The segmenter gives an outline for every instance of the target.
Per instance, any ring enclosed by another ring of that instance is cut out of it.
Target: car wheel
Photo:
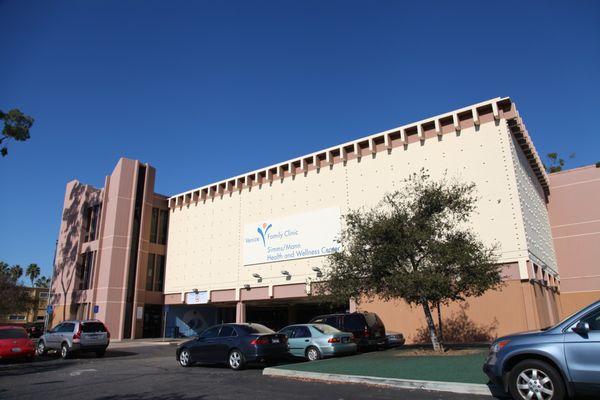
[[[315,347],[311,346],[307,348],[306,353],[306,358],[310,361],[315,361],[320,359],[321,358],[321,354],[319,350]]]
[[[44,342],[40,340],[37,345],[36,348],[36,352],[38,356],[42,356],[46,354],[47,353],[47,349]]]
[[[180,351],[179,356],[179,361],[180,365],[184,367],[188,367],[192,365],[191,359],[191,355],[188,349],[185,348]]]
[[[63,343],[61,346],[60,353],[60,357],[64,359],[65,359],[69,358],[70,354],[70,351],[67,343]]]
[[[229,353],[229,357],[228,362],[231,369],[235,370],[239,370],[243,369],[245,362],[244,357],[240,350],[234,349]]]
[[[526,360],[517,364],[511,371],[509,377],[509,391],[514,399],[531,400],[529,399],[542,400],[563,400],[565,397],[565,387],[562,378],[555,368],[545,362],[538,360]]]

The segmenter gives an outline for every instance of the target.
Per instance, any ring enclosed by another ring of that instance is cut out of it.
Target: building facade
[[[566,222],[555,222],[553,201],[563,196],[559,175],[548,177],[513,101],[509,98],[497,98],[365,137],[168,197],[154,193],[155,169],[138,161],[121,159],[100,190],[73,180],[67,186],[52,289],[53,323],[65,318],[94,317],[106,322],[114,338],[194,335],[213,323],[252,321],[278,328],[289,323],[305,322],[316,315],[332,311],[363,310],[378,312],[388,330],[402,332],[412,341],[424,322],[421,311],[401,302],[388,302],[373,298],[330,305],[314,293],[327,268],[326,257],[341,247],[337,240],[347,211],[376,206],[387,192],[402,190],[406,177],[425,168],[434,178],[448,177],[477,185],[477,210],[469,223],[482,241],[488,245],[497,244],[505,283],[500,289],[444,310],[445,316],[463,313],[476,325],[490,327],[492,335],[535,329],[557,322],[562,313],[561,282],[571,264],[562,256],[557,233]]]
[[[551,196],[549,205],[551,225],[558,263],[561,267],[561,297],[563,317],[568,316],[584,306],[600,298],[600,167],[593,165],[551,174],[550,179]]]
[[[147,164],[121,158],[111,175],[105,178],[104,188],[95,188],[75,180],[67,184],[53,276],[51,302],[53,309],[51,325],[55,325],[62,320],[96,318],[106,322],[114,339],[159,336],[162,328],[163,290],[168,220],[167,197],[154,193],[155,169]]]
[[[25,310],[21,312],[13,313],[6,315],[0,315],[0,323],[43,323],[45,319],[49,296],[49,288],[29,287],[25,287],[32,300],[32,306],[29,310]]]

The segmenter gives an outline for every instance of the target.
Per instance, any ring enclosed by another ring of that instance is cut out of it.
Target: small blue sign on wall
[[[96,314],[99,312],[99,307],[98,305],[94,305],[93,309],[93,313]]]
[[[52,305],[48,305],[46,311],[47,314],[52,314],[53,312],[53,307]]]

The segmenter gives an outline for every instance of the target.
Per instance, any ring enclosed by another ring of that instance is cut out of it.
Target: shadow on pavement
[[[4,377],[14,376],[13,377],[54,371],[74,365],[76,363],[68,360],[64,361],[63,362],[57,363],[51,362],[45,363],[39,362],[19,363],[3,365],[0,365],[0,375]]]
[[[153,393],[137,393],[135,394],[121,394],[98,397],[97,400],[134,400],[138,399],[143,400],[160,400],[164,399],[177,400],[202,399],[208,398],[206,395],[190,394],[174,394],[170,393],[168,394],[160,395]]]

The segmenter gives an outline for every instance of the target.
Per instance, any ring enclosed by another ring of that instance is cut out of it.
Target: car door
[[[55,349],[57,348],[57,344],[58,338],[57,340],[59,330],[60,330],[62,324],[59,324],[52,329],[48,331],[44,337],[46,348],[51,349]]]
[[[67,342],[71,347],[76,324],[72,322],[66,322],[61,324],[61,328],[57,333],[57,337],[56,348],[60,348],[63,342]]]
[[[595,388],[600,390],[600,307],[585,316],[567,329],[564,336],[564,340],[565,356],[571,377],[576,387],[583,389]],[[589,324],[589,331],[585,332],[576,332],[572,329],[580,322]]]
[[[226,361],[230,350],[235,345],[237,334],[233,326],[229,325],[223,325],[219,332],[218,338],[216,341],[214,358],[219,362]]]
[[[294,337],[297,326],[289,326],[278,332],[287,336],[288,340],[289,352],[294,356],[303,356],[303,354],[299,353],[300,349],[300,342],[296,339]]]
[[[290,344],[290,350],[293,355],[300,357],[304,357],[306,349],[310,344],[311,336],[310,330],[306,326],[300,325],[294,327],[292,336],[293,338]]]
[[[221,326],[220,325],[209,328],[203,332],[196,341],[190,350],[192,357],[194,361],[215,362],[214,356],[216,352],[216,343]]]

